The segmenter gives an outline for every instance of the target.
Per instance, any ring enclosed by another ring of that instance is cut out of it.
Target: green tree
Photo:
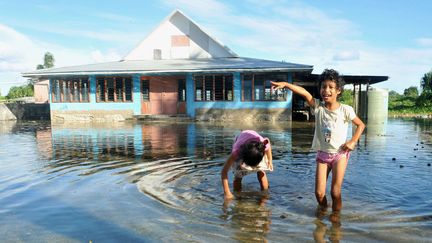
[[[55,60],[53,54],[49,52],[46,52],[44,56],[44,64],[38,64],[36,67],[37,70],[43,69],[50,68],[54,67],[54,64]],[[38,82],[39,80],[36,78],[32,78],[34,79],[29,79],[28,82],[29,84],[34,85],[34,83]]]
[[[344,104],[346,104],[352,106],[353,104],[353,90],[347,89],[345,90],[344,90],[341,97],[340,98],[340,102]]]
[[[44,56],[44,63],[42,64],[38,64],[36,68],[36,69],[40,70],[38,69],[43,69],[50,68],[54,67],[54,64],[55,60],[53,54],[49,53],[51,52],[46,52]]]
[[[413,86],[410,87],[404,90],[404,95],[409,97],[416,98],[420,95],[419,94],[417,87]]]
[[[422,78],[420,83],[421,85],[422,91],[422,95],[425,91],[426,92],[432,93],[432,71],[427,72],[429,73],[424,74],[424,76]]]
[[[422,90],[422,91],[421,95],[417,98],[416,103],[417,106],[420,107],[428,107],[428,108],[432,107],[432,71],[427,72],[429,73],[424,74],[424,75],[421,80],[420,83]]]
[[[6,97],[9,99],[13,99],[23,97],[29,97],[33,96],[34,92],[33,91],[33,85],[32,85],[26,84],[28,85],[16,86],[11,87]]]

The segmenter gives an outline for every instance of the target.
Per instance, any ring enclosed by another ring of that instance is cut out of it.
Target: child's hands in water
[[[269,163],[267,165],[269,170],[272,171],[273,171],[273,165],[271,161],[266,162]]]

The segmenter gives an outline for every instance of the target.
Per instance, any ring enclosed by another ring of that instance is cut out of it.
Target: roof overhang
[[[351,84],[355,85],[362,84],[368,84],[370,85],[378,83],[385,81],[386,81],[390,78],[388,76],[384,76],[364,75],[342,75],[343,78],[345,82],[345,84]],[[319,74],[313,74],[301,73],[296,75],[295,80],[297,84],[305,85],[309,85],[309,86],[318,84],[320,76]]]
[[[59,68],[45,69],[28,72],[21,74],[25,77],[38,78],[48,78],[58,76],[77,76],[100,75],[121,75],[138,74],[147,75],[151,74],[158,75],[168,75],[192,73],[216,73],[239,72],[302,72],[311,73],[314,66],[308,65],[273,61],[260,59],[244,58],[217,58],[213,59],[188,59],[166,60],[148,60],[126,61],[111,62]]]

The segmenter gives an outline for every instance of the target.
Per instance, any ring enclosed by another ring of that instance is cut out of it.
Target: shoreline
[[[432,115],[431,113],[423,114],[393,114],[389,113],[388,116],[390,118],[417,118],[428,119],[432,119]]]

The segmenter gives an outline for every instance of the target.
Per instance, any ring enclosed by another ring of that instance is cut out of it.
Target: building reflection
[[[195,124],[126,124],[114,126],[102,125],[58,125],[51,128],[36,130],[36,138],[39,151],[46,159],[51,160],[80,158],[84,159],[101,161],[126,158],[138,160],[149,160],[179,157],[196,157],[209,159],[216,157],[225,156],[230,153],[237,130],[229,128],[200,126]]]
[[[37,147],[41,157],[42,157],[46,159],[51,159],[52,157],[53,152],[52,137],[51,128],[45,128],[43,129],[37,129],[36,132],[36,141]]]
[[[0,134],[8,134],[12,132],[12,131],[15,127],[17,123],[16,121],[1,121],[0,124]]]

